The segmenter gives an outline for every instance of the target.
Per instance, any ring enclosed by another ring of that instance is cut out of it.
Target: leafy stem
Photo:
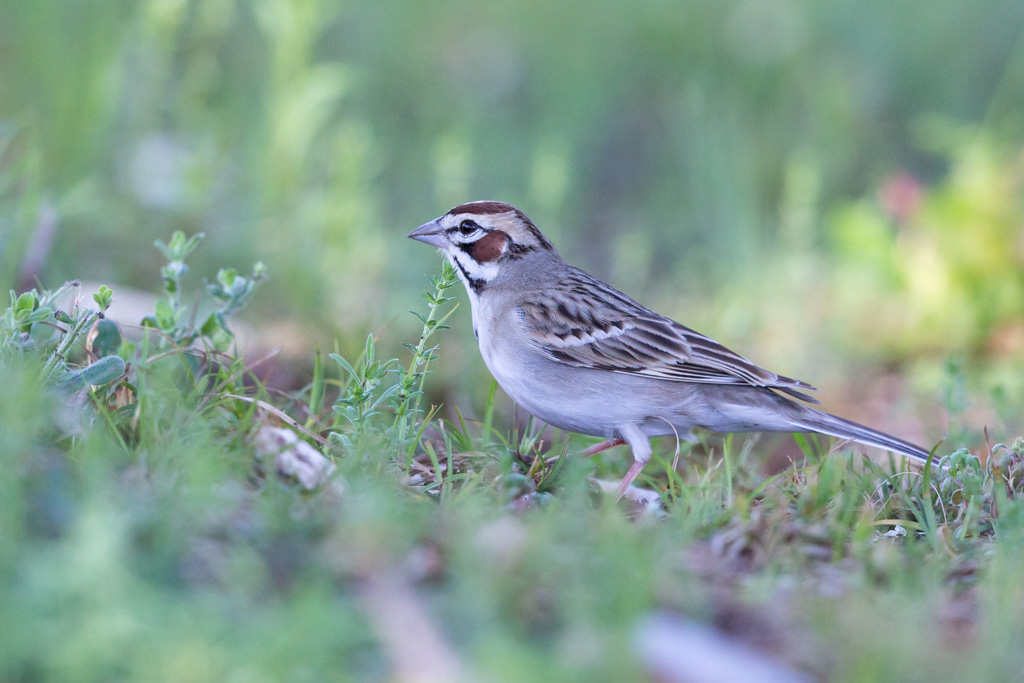
[[[455,298],[447,295],[448,290],[458,282],[457,271],[446,259],[442,264],[440,275],[432,277],[433,291],[423,295],[429,307],[426,315],[410,311],[422,324],[418,345],[404,344],[413,354],[408,366],[399,371],[398,393],[396,397],[395,412],[395,429],[399,443],[406,444],[406,453],[410,458],[415,447],[415,441],[409,439],[410,418],[419,412],[421,399],[429,362],[436,357],[437,345],[428,347],[428,342],[436,331],[447,328],[445,321],[456,311],[457,305],[441,315],[446,305]]]
[[[97,317],[97,313],[86,309],[77,317],[71,330],[63,335],[57,347],[46,360],[41,374],[44,380],[49,379],[59,364],[63,362],[74,344],[83,332],[89,328]]]

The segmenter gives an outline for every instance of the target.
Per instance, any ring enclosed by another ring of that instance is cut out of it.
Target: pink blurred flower
[[[902,171],[901,172],[889,175],[882,181],[878,193],[879,200],[886,214],[895,221],[902,224],[908,221],[919,209],[923,195],[923,186],[910,172]]]

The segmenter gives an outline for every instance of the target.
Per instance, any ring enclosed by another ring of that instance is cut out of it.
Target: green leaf
[[[98,292],[92,295],[94,300],[99,307],[101,312],[105,311],[113,303],[113,294],[112,290],[104,285],[100,285]]]
[[[88,384],[93,385],[104,385],[114,381],[120,377],[125,371],[126,367],[125,361],[118,356],[108,356],[98,360],[80,371]]]
[[[166,300],[160,299],[155,303],[155,319],[158,327],[164,330],[168,330],[173,328],[176,322],[176,316],[171,306]]]
[[[215,314],[211,313],[199,328],[200,333],[204,336],[212,336],[217,330],[219,324]]]
[[[118,356],[107,356],[82,369],[67,372],[56,381],[55,386],[56,391],[63,395],[69,395],[78,391],[89,385],[103,385],[111,383],[124,374],[126,367],[124,360]]]
[[[339,354],[332,353],[328,356],[337,363],[349,374],[351,378],[357,378],[358,374],[351,364]]]
[[[182,259],[190,254],[196,249],[198,245],[205,237],[205,233],[198,233],[190,238],[184,246],[183,250],[179,257]]]
[[[34,289],[32,291],[21,294],[14,303],[13,307],[16,312],[27,311],[32,311],[39,307],[39,302],[38,295]]]
[[[232,268],[227,268],[218,270],[217,280],[224,289],[230,291],[232,288],[238,276],[236,269]]]
[[[122,342],[122,337],[118,325],[114,322],[108,319],[103,319],[98,321],[95,327],[95,333],[92,339],[92,352],[101,358],[107,356],[116,355]]]

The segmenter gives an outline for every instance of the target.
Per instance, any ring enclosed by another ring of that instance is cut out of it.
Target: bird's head
[[[554,247],[523,212],[509,204],[493,201],[477,201],[458,206],[436,219],[421,226],[409,234],[410,238],[438,247],[453,264],[468,287],[477,294],[495,280],[505,266],[539,252],[556,253]]]

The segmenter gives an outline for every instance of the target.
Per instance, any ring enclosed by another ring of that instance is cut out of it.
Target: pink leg
[[[617,495],[620,500],[632,483],[640,473],[646,464],[646,461],[640,461],[635,461],[621,481],[617,490]]]
[[[623,439],[619,438],[615,438],[594,445],[586,449],[581,453],[582,457],[589,457],[605,450],[628,443]]]
[[[618,488],[618,495],[620,499],[645,466],[649,462],[652,450],[649,439],[638,425],[628,425],[624,427],[620,427],[619,431],[631,448],[634,462],[623,478]]]

